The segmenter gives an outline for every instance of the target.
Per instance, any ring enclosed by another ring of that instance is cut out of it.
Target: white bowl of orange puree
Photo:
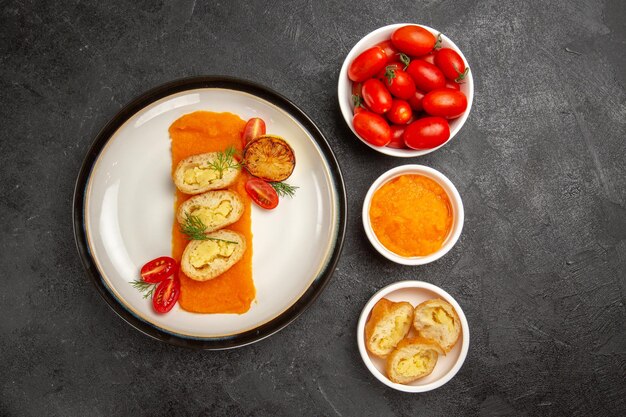
[[[462,231],[464,220],[464,211],[461,198],[456,188],[444,174],[432,168],[421,165],[403,165],[385,172],[372,184],[364,200],[362,216],[365,232],[372,245],[381,255],[394,262],[406,265],[422,265],[435,261],[449,252],[458,240]]]

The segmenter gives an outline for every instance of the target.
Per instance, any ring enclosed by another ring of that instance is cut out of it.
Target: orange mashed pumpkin
[[[249,310],[251,303],[255,297],[255,289],[252,277],[252,243],[251,220],[251,201],[244,188],[248,173],[242,172],[238,178],[229,188],[239,194],[244,202],[244,212],[239,221],[227,227],[244,235],[247,241],[247,248],[242,259],[231,268],[216,278],[203,282],[190,279],[181,270],[179,274],[181,289],[179,304],[185,310],[198,313],[244,313]],[[246,122],[234,114],[199,111],[182,116],[169,127],[172,152],[172,174],[179,161],[192,155],[209,152],[222,151],[231,145],[241,153],[242,148],[241,137]],[[180,232],[178,223],[175,218],[172,233],[172,255],[179,263],[188,241],[185,235]],[[186,200],[191,197],[176,190],[175,211]]]
[[[369,212],[371,224],[375,234],[381,243],[389,250],[404,257],[425,256],[433,253],[440,249],[448,235],[452,226],[453,216],[449,197],[443,188],[433,180],[421,175],[402,175],[386,183],[374,193]]]

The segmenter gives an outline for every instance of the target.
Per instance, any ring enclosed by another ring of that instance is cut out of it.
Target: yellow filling
[[[220,241],[206,240],[193,249],[189,257],[190,264],[197,269],[207,266],[218,257],[229,258],[233,253],[237,244]]]
[[[189,215],[196,216],[206,225],[210,227],[223,222],[229,216],[233,209],[231,202],[226,200],[222,200],[217,206],[211,207],[200,207],[192,210]]]
[[[400,359],[395,367],[397,372],[402,375],[407,376],[412,376],[419,375],[423,373],[429,368],[429,364],[432,359],[432,355],[427,353],[419,353],[407,358]]]
[[[433,325],[444,325],[449,332],[453,332],[454,328],[454,321],[453,317],[448,314],[447,311],[440,307],[436,307],[429,309],[427,316],[431,316],[431,321]]]
[[[380,350],[388,350],[394,347],[404,336],[405,330],[408,322],[404,316],[395,316],[395,322],[394,326],[389,334],[382,337],[378,344]]]
[[[219,178],[219,173],[215,170],[209,167],[196,166],[192,168],[187,169],[184,173],[183,178],[184,183],[190,185],[206,185]]]

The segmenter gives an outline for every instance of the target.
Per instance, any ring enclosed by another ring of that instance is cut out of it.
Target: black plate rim
[[[158,86],[140,95],[125,106],[100,130],[84,158],[76,180],[73,198],[73,231],[78,252],[85,270],[101,296],[115,313],[133,327],[146,335],[158,340],[178,346],[211,350],[218,350],[240,347],[259,341],[276,333],[291,323],[313,304],[329,283],[333,275],[343,247],[347,222],[347,199],[344,181],[339,164],[326,138],[314,122],[297,106],[290,100],[271,89],[251,81],[225,76],[198,76],[175,80]],[[320,274],[295,303],[278,316],[256,328],[234,335],[216,338],[190,338],[165,331],[137,317],[119,302],[106,286],[90,253],[84,225],[84,200],[86,188],[93,166],[101,152],[115,132],[136,113],[152,103],[165,97],[181,92],[201,88],[223,88],[246,92],[268,101],[286,111],[307,129],[320,148],[329,165],[331,176],[337,191],[338,205],[338,230],[331,256]]]

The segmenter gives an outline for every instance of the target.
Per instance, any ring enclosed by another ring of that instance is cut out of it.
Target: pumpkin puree
[[[401,256],[409,257],[430,255],[440,249],[448,235],[452,225],[453,216],[449,197],[442,187],[433,180],[421,175],[402,175],[386,183],[374,193],[369,212],[371,224],[375,234],[381,243],[389,250]]]
[[[216,278],[203,282],[190,279],[181,270],[179,274],[181,289],[179,304],[185,310],[198,313],[244,313],[249,310],[251,303],[255,297],[255,289],[252,277],[252,243],[251,220],[251,201],[244,187],[248,175],[243,170],[238,179],[228,189],[237,192],[244,202],[244,211],[241,219],[227,228],[243,234],[247,241],[247,248],[242,259],[231,268]],[[234,114],[199,111],[182,116],[169,127],[172,151],[172,174],[179,161],[192,155],[225,150],[229,145],[242,152],[241,136],[246,122]],[[175,218],[172,233],[172,256],[180,263],[184,249],[188,243],[186,236],[180,232],[178,223]],[[176,190],[175,211],[186,200],[191,197]]]

